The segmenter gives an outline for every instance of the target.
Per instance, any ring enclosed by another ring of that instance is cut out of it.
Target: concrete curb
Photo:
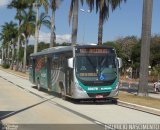
[[[159,116],[160,116],[160,109],[157,109],[153,108],[140,105],[135,104],[122,101],[118,100],[117,103],[117,105],[125,107],[136,110],[141,111],[152,114]]]
[[[28,79],[28,77],[26,77],[16,74],[12,72],[5,71],[1,69],[0,70],[5,72],[16,76],[21,78],[29,80]]]

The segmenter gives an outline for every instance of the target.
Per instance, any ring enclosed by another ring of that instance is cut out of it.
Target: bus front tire
[[[64,91],[64,86],[62,82],[59,82],[59,86],[61,91],[61,98],[64,100],[66,100],[65,89]]]
[[[61,93],[61,98],[64,100],[66,100],[66,96],[64,92],[64,90],[62,90]]]

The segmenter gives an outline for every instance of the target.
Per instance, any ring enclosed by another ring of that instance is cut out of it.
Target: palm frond
[[[39,0],[40,4],[43,5],[44,8],[47,13],[48,13],[48,8],[49,4],[48,0]]]
[[[51,27],[50,16],[46,15],[45,13],[41,13],[40,16],[38,23],[39,28],[41,28],[41,25],[44,25],[49,28]]]
[[[51,9],[55,11],[57,7],[57,5],[55,4],[57,4],[56,1],[57,0],[50,0],[50,5]]]
[[[119,5],[120,7],[120,5],[123,1],[126,2],[126,0],[110,0],[112,11],[114,11]]]
[[[86,2],[89,7],[89,8],[91,12],[94,8],[94,0],[86,0]]]

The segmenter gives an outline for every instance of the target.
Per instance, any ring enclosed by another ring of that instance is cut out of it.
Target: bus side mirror
[[[121,68],[122,66],[122,59],[121,58],[117,58],[118,62],[118,68]]]
[[[69,58],[68,61],[68,66],[69,68],[73,68],[73,58]]]

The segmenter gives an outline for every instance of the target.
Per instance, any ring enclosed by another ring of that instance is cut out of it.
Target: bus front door
[[[71,95],[71,85],[72,79],[73,75],[72,77],[72,72],[73,72],[71,68],[69,68],[66,70],[65,77],[66,89],[66,93],[67,95]]]

